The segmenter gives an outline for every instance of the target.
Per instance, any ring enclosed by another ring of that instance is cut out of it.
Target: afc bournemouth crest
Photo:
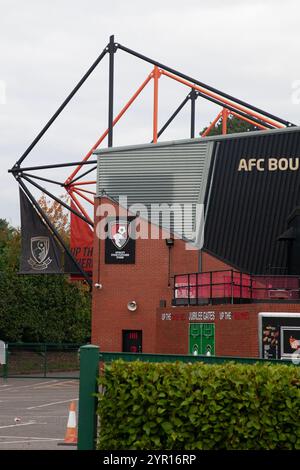
[[[49,250],[50,245],[48,237],[41,236],[39,237],[31,237],[31,256],[28,262],[33,269],[41,271],[41,270],[45,270],[52,261],[52,259],[48,256]]]
[[[117,221],[113,222],[110,222],[109,226],[110,228],[110,233],[109,231],[111,241],[117,249],[123,249],[128,242],[129,241],[130,233],[130,223],[127,221]]]
[[[112,264],[135,264],[135,227],[134,223],[135,217],[130,216],[122,218],[120,217],[108,221],[108,224],[106,228],[107,234],[105,241],[105,263]]]

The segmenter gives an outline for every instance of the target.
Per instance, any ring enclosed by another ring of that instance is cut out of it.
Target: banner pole
[[[105,56],[109,49],[107,45],[102,52],[84,75],[77,84],[67,97],[54,114],[39,133],[16,163],[15,162],[14,168],[19,168],[21,164],[27,156],[40,140],[45,133],[52,124],[57,118],[66,106],[81,87],[83,84],[91,74],[96,67]]]

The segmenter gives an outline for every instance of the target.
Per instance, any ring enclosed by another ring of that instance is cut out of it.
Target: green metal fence
[[[231,362],[246,364],[268,363],[275,364],[286,364],[290,366],[297,366],[292,361],[286,360],[268,360],[256,358],[225,357],[207,356],[154,354],[136,353],[104,352],[100,352],[98,346],[90,345],[80,347],[80,376],[79,399],[78,434],[78,450],[91,450],[95,449],[97,433],[97,417],[96,413],[97,407],[97,400],[95,395],[98,391],[99,362],[107,363],[116,360],[121,359],[127,362],[135,361],[158,362],[174,362],[179,361],[187,363],[203,362],[209,364],[219,364]]]
[[[70,379],[79,378],[79,351],[82,344],[60,343],[23,343],[7,343],[6,354],[6,364],[0,366],[0,377],[7,378],[43,378],[41,377],[53,378]],[[69,373],[65,376],[62,374]]]
[[[152,362],[174,362],[178,361],[187,363],[202,362],[212,364],[219,364],[227,362],[231,362],[247,364],[267,363],[278,364],[283,364],[294,365],[290,360],[269,360],[257,358],[243,358],[239,357],[223,356],[189,355],[158,354],[136,353],[105,352],[99,352],[99,361],[107,362],[111,362],[115,360],[121,359],[127,362],[135,361]]]

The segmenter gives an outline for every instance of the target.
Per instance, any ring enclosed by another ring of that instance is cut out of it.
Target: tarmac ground
[[[79,380],[73,379],[47,378],[9,378],[5,380],[0,377],[0,450],[75,450],[77,446],[69,446],[63,445],[68,419],[70,402],[75,401],[77,410],[78,404]]]

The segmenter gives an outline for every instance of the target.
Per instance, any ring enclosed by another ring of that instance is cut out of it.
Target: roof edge
[[[123,152],[140,149],[164,147],[172,145],[175,146],[177,145],[188,144],[194,145],[201,142],[216,142],[224,140],[231,139],[261,136],[273,134],[295,132],[300,132],[300,126],[294,126],[292,127],[281,128],[279,129],[261,130],[231,134],[203,137],[205,138],[200,137],[194,138],[167,141],[161,142],[154,144],[152,143],[123,146],[106,148],[102,149],[97,149],[92,153],[95,155],[100,156],[103,154],[118,152]]]

